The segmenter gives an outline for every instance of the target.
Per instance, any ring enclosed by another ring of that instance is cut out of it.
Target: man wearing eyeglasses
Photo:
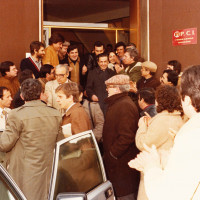
[[[70,82],[70,80],[68,78],[69,74],[69,70],[68,65],[64,64],[60,64],[56,66],[55,71],[55,77],[56,79],[52,81],[47,82],[45,86],[45,92],[48,96],[47,105],[50,106],[51,106],[57,109],[62,113],[62,109],[61,111],[58,102],[56,102],[57,95],[56,95],[55,91],[58,86],[63,84],[66,83]]]

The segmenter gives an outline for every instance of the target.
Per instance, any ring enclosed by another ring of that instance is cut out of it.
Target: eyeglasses
[[[67,74],[55,74],[56,77],[58,77],[62,78]]]

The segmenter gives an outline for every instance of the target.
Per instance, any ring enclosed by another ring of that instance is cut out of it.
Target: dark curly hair
[[[42,91],[42,87],[41,83],[37,80],[35,79],[29,78],[25,80],[24,80],[21,85],[21,93],[24,99],[24,101],[29,101],[36,100],[40,99],[40,95]]]
[[[161,86],[157,87],[155,95],[158,106],[157,104],[157,112],[159,113],[165,110],[166,110],[171,113],[175,111],[176,110],[182,112],[181,102],[181,98],[179,93],[176,87],[167,85],[159,85]]]

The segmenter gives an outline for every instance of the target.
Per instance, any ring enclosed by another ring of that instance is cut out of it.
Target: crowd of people
[[[200,150],[198,143],[200,129],[199,125],[200,97],[200,66],[194,66],[189,68],[182,73],[180,61],[172,60],[168,62],[160,80],[156,78],[157,66],[154,62],[144,60],[140,55],[135,44],[131,43],[126,45],[122,42],[118,42],[114,48],[110,44],[105,47],[103,43],[99,41],[95,42],[92,52],[87,55],[80,55],[78,46],[69,43],[58,33],[53,33],[49,40],[49,46],[45,48],[43,42],[33,41],[30,45],[30,57],[22,59],[19,70],[12,61],[2,61],[0,67],[1,76],[0,81],[0,160],[24,193],[28,199],[47,199],[53,156],[53,151],[56,141],[72,135],[92,129],[100,148],[103,158],[107,177],[112,183],[117,200],[175,200],[179,199],[183,200],[198,199],[200,191],[197,189],[200,181],[200,164],[199,160]]]

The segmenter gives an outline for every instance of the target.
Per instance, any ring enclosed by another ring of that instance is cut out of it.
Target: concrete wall
[[[1,0],[0,5],[0,62],[7,60],[13,61],[17,65],[15,66],[19,67],[20,60],[25,57],[25,52],[29,52],[29,45],[31,41],[35,40],[39,40],[39,0]]]

